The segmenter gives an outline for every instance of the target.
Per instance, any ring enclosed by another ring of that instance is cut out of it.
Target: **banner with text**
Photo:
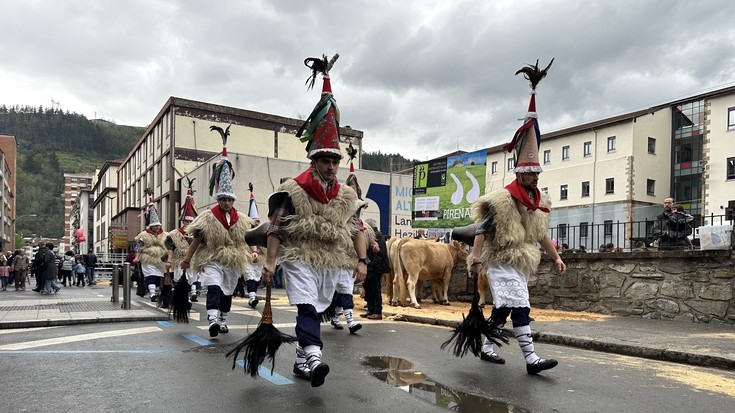
[[[413,204],[412,219],[414,228],[443,228],[447,229],[467,225],[473,222],[470,211],[471,204],[481,195],[485,192],[487,150],[483,149],[475,152],[454,155],[426,162],[421,162],[414,164],[413,189]]]

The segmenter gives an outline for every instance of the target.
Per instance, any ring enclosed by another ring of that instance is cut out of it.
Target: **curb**
[[[13,329],[28,328],[49,327],[75,325],[87,324],[108,323],[133,322],[140,321],[168,321],[169,319],[168,315],[157,316],[151,315],[153,316],[131,317],[119,317],[97,318],[74,319],[56,320],[49,319],[45,320],[22,321],[16,322],[0,322],[0,329]]]
[[[612,343],[566,336],[550,333],[536,332],[532,334],[535,341],[587,350],[603,352],[675,363],[727,370],[735,370],[735,360],[717,356],[698,354],[639,346]],[[453,328],[459,326],[460,322],[426,317],[386,312],[384,310],[383,316],[395,316],[394,321],[403,321],[424,324],[445,326]],[[506,334],[512,336],[514,331],[504,328]]]

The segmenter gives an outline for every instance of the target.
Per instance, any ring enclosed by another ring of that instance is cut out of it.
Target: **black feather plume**
[[[210,126],[210,131],[217,131],[221,136],[223,144],[223,146],[227,147],[227,140],[230,134],[230,129],[231,125],[228,125],[226,129],[223,130],[221,127],[215,125],[211,125],[213,126]]]
[[[531,83],[532,90],[535,90],[538,83],[545,77],[553,62],[555,58],[552,58],[550,62],[546,68],[540,70],[538,66],[538,58],[535,65],[530,64],[518,70],[515,74],[516,75],[523,73],[524,77]]]
[[[308,85],[307,91],[308,90],[312,89],[315,83],[318,74],[328,75],[329,70],[330,70],[338,58],[340,54],[335,54],[330,61],[326,55],[322,55],[322,58],[317,58],[311,57],[304,60],[305,65],[313,71],[310,77],[306,79],[305,85]]]
[[[189,301],[189,295],[191,287],[187,279],[186,272],[184,271],[174,288],[173,295],[172,311],[174,320],[179,323],[188,323],[189,319],[188,315],[191,305]]]

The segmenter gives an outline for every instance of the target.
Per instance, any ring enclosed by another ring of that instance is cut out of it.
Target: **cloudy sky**
[[[526,111],[530,90],[526,81],[513,73],[527,63],[556,61],[538,88],[537,102],[541,131],[548,132],[674,100],[678,98],[735,84],[735,2],[728,0],[575,1],[497,0],[354,0],[330,1],[280,0],[245,1],[133,0],[6,0],[0,3],[2,42],[0,49],[0,104],[50,105],[58,100],[62,109],[140,127],[151,122],[170,95],[295,118],[307,116],[318,99],[318,87],[308,92],[304,83],[310,72],[302,63],[305,57],[341,54],[332,72],[333,89],[341,109],[342,123],[365,132],[364,150],[398,153],[410,158],[426,159],[459,149],[470,151],[508,142]]]

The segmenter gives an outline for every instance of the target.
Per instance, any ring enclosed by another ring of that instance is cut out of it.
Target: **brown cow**
[[[468,254],[465,244],[455,241],[450,244],[417,240],[400,240],[398,253],[400,265],[395,267],[396,271],[395,277],[400,283],[401,302],[405,302],[405,291],[407,291],[410,298],[410,304],[415,308],[421,308],[416,298],[415,286],[419,280],[437,280],[442,282],[441,296],[437,298],[441,304],[448,304],[448,291],[453,267],[465,261]],[[405,288],[402,282],[404,273],[406,274]]]

